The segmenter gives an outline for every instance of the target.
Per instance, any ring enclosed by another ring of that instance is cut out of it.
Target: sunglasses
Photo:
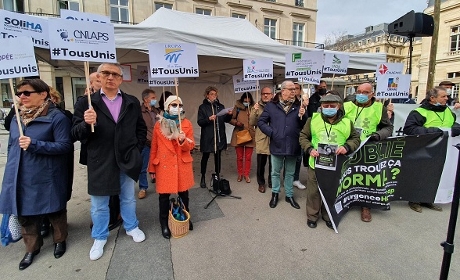
[[[23,92],[18,92],[15,94],[17,97],[21,97],[21,95],[23,95],[27,97],[28,97],[33,93],[37,93],[37,91],[21,91]]]
[[[178,105],[181,109],[183,106],[183,104],[176,104],[174,103],[169,105],[174,108],[176,108]]]
[[[117,72],[104,71],[99,72],[105,77],[109,77],[111,74],[114,78],[118,78],[122,77],[122,74],[116,73]]]

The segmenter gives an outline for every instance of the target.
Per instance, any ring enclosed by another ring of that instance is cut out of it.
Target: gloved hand
[[[460,124],[456,123],[455,122],[451,129],[451,136],[454,137],[460,135]]]
[[[380,139],[380,138],[379,134],[375,133],[372,133],[370,136],[369,140],[372,141],[379,141]]]

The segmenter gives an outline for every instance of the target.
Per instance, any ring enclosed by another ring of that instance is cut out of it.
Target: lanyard
[[[329,132],[327,129],[325,120],[324,122],[323,120],[325,130],[327,135],[328,141],[330,141],[330,136],[332,128],[332,124],[330,124]]]
[[[361,107],[361,110],[359,110],[359,107],[358,107],[354,123],[355,124],[357,119],[358,119],[360,115],[365,108],[366,107]]]
[[[435,113],[440,120],[441,120],[442,124],[444,123],[445,115],[445,111],[447,110],[444,110],[443,113],[443,117],[441,118],[439,114],[436,112]]]

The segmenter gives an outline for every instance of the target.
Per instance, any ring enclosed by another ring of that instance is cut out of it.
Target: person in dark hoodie
[[[321,105],[320,101],[321,97],[325,95],[327,92],[327,86],[326,81],[322,80],[320,80],[320,84],[319,85],[315,85],[315,93],[309,98],[309,102],[307,107],[307,111],[308,117],[312,117],[313,112],[317,112]]]
[[[437,86],[427,92],[426,97],[421,103],[420,107],[410,112],[406,120],[403,131],[407,135],[421,135],[431,133],[441,133],[443,128],[452,130],[452,136],[456,136],[459,135],[459,124],[455,122],[456,120],[456,116],[447,105],[448,97],[445,87]],[[443,209],[431,203],[409,202],[409,207],[416,212],[422,212],[422,206],[437,211],[441,211]]]

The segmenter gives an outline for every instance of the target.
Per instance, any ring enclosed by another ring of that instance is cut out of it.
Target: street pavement
[[[445,241],[451,205],[442,205],[443,212],[436,212],[425,208],[421,214],[408,209],[407,202],[391,202],[391,211],[372,211],[373,219],[369,224],[361,222],[359,209],[352,209],[340,223],[337,234],[327,228],[323,221],[319,221],[316,230],[306,227],[305,190],[295,189],[295,197],[302,207],[298,211],[284,201],[284,191],[282,190],[278,206],[272,210],[268,205],[271,195],[269,189],[265,194],[258,193],[255,172],[255,155],[253,155],[253,165],[250,184],[236,181],[236,159],[233,147],[223,154],[223,177],[229,180],[233,193],[242,199],[218,197],[207,210],[203,207],[213,198],[207,189],[199,188],[199,166],[201,155],[197,150],[193,154],[196,186],[190,191],[191,216],[195,229],[183,238],[166,240],[161,235],[158,217],[158,196],[154,191],[154,183],[149,188],[147,198],[138,201],[137,210],[140,227],[146,234],[146,241],[137,244],[127,235],[122,227],[111,232],[102,258],[96,261],[89,260],[89,251],[93,242],[90,235],[90,203],[86,188],[87,184],[87,167],[78,164],[79,144],[75,143],[75,173],[72,197],[68,204],[69,235],[66,254],[58,260],[54,258],[52,237],[45,238],[44,245],[31,266],[23,271],[18,271],[18,263],[25,254],[23,240],[0,249],[0,269],[1,279],[161,279],[191,280],[196,279],[382,279],[438,279],[444,251],[439,243]],[[448,279],[460,279],[460,252],[454,250]],[[2,179],[6,159],[7,133],[0,131],[0,172]],[[306,183],[306,170],[302,166],[301,181]],[[212,157],[208,164],[208,171],[214,167]],[[460,235],[458,230],[454,239],[458,242]],[[209,171],[207,181],[211,175]]]

